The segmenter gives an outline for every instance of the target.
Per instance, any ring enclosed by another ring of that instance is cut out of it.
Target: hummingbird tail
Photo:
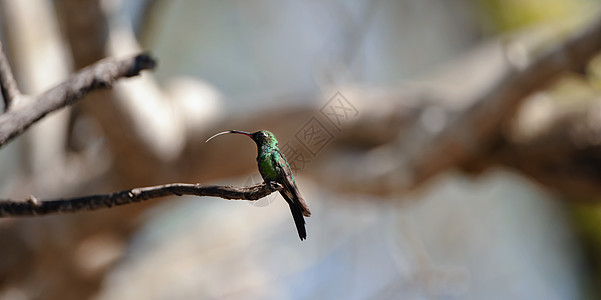
[[[311,215],[311,213],[307,205],[302,197],[302,196],[299,195],[299,205],[303,216],[308,217],[312,216]]]
[[[289,202],[290,209],[301,241],[305,239],[307,235],[305,226],[305,222],[301,208],[298,204]]]
[[[294,185],[294,189],[292,189],[292,191],[288,193],[284,193],[286,197],[285,198],[288,202],[292,202],[296,203],[301,211],[303,216],[307,217],[311,217],[311,213],[305,201],[295,184]]]

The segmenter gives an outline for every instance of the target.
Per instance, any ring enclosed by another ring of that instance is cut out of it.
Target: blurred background
[[[147,51],[159,60],[157,70],[117,82],[112,90],[94,92],[75,105],[47,117],[0,151],[0,197],[25,200],[30,194],[42,199],[104,193],[142,186],[178,182],[243,186],[262,181],[256,169],[256,145],[241,136],[226,136],[204,143],[211,134],[228,129],[251,131],[266,129],[275,133],[296,174],[297,183],[314,215],[307,220],[308,240],[300,242],[287,206],[276,193],[255,202],[181,196],[91,212],[28,218],[0,219],[0,299],[600,299],[601,291],[601,157],[601,111],[598,58],[562,46],[600,27],[599,0],[386,0],[318,1],[4,0],[0,2],[1,36],[20,89],[34,96],[66,79],[71,73],[107,56],[124,57]],[[585,52],[597,53],[594,43],[584,43]],[[584,58],[584,69],[573,62]]]

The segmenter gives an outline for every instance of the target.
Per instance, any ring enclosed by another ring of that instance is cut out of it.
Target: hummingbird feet
[[[270,182],[265,182],[265,183],[269,188],[272,192],[278,191],[284,188],[283,187],[280,183],[279,183],[275,181],[268,181]]]

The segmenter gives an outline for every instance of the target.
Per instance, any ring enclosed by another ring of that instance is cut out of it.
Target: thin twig
[[[25,201],[0,200],[0,217],[19,216],[30,216],[83,211],[86,210],[93,210],[128,204],[166,196],[177,195],[179,196],[184,195],[207,196],[218,197],[231,200],[244,200],[255,201],[283,188],[275,182],[271,182],[245,187],[217,186],[203,186],[199,184],[191,184],[177,183],[147,187],[136,188],[108,194],[94,195],[71,198],[42,201],[32,196]]]
[[[11,105],[12,101],[20,95],[20,92],[18,88],[15,80],[9,63],[3,46],[0,40],[0,92],[3,98],[4,104],[4,111],[8,111]]]
[[[102,60],[74,74],[70,79],[38,96],[33,98],[18,109],[10,110],[0,115],[0,147],[4,145],[14,138],[22,133],[31,125],[42,118],[49,113],[72,104],[94,89],[110,87],[115,80],[124,77],[130,77],[138,75],[142,70],[155,68],[156,61],[147,54],[141,54],[134,57],[122,60],[117,60],[110,58]]]

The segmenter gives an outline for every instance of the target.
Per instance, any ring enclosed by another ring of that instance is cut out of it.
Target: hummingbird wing
[[[273,164],[280,179],[280,183],[285,187],[283,191],[289,199],[285,200],[290,201],[297,203],[300,206],[303,216],[310,217],[311,213],[295,182],[289,165],[283,154],[277,150],[272,153]]]
[[[295,184],[288,164],[284,157],[280,152],[276,150],[272,153],[271,157],[274,168],[279,177],[277,181],[285,188],[279,192],[289,205],[297,231],[301,240],[306,239],[307,233],[306,235],[305,221],[303,216],[310,216],[310,212]]]

